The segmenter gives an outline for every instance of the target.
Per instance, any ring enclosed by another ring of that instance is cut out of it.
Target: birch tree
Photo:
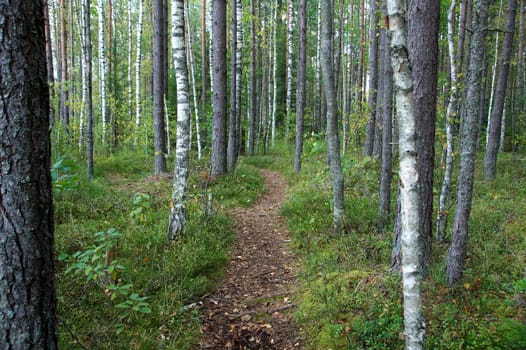
[[[82,1],[83,35],[83,43],[84,61],[83,65],[84,77],[84,84],[85,104],[87,124],[86,140],[87,146],[86,150],[87,154],[87,169],[88,179],[93,179],[94,175],[94,122],[92,94],[93,89],[92,86],[92,55],[91,32],[90,5],[90,0],[84,0]]]
[[[421,277],[421,269],[419,256],[421,252],[418,236],[419,224],[419,206],[417,161],[416,128],[413,110],[413,85],[411,68],[408,53],[405,0],[387,0],[389,27],[391,35],[391,61],[393,72],[396,103],[396,110],[399,128],[399,165],[401,216],[401,238],[404,320],[404,332],[406,343],[406,349],[424,349],[425,326],[422,310],[422,304],[420,288]]]
[[[248,143],[249,155],[252,156],[255,154],[255,123],[257,107],[256,90],[256,23],[256,19],[255,0],[250,0],[251,14],[251,43],[250,66],[250,83],[249,96],[250,100],[249,107],[249,118]]]
[[[306,0],[298,0],[298,55],[296,101],[296,144],[294,162],[294,169],[297,174],[301,171],[301,165],[303,150],[304,121],[306,82],[306,24]]]
[[[292,82],[293,78],[292,74],[293,66],[293,37],[294,25],[293,21],[294,15],[294,0],[287,0],[287,27],[286,46],[287,50],[286,55],[286,120],[285,125],[286,129],[285,131],[287,135],[289,127],[289,120],[292,114],[291,107],[292,109]]]
[[[467,76],[466,114],[463,118],[463,125],[461,130],[460,159],[460,167],[457,186],[457,204],[453,226],[452,241],[448,255],[446,282],[448,286],[452,286],[462,279],[467,250],[468,232],[468,223],[471,209],[475,166],[475,150],[477,131],[477,120],[479,108],[478,104],[480,95],[483,51],[485,51],[485,39],[487,28],[489,0],[479,0],[476,4],[476,9],[473,19],[472,28],[473,32],[470,47],[470,59]]]
[[[227,172],[227,168],[226,115],[227,102],[226,85],[226,0],[215,0],[213,3],[212,27],[213,45],[212,49],[213,55],[213,92],[212,96],[213,114],[212,144],[211,161],[211,176],[214,177],[221,175]]]
[[[236,158],[239,154],[241,142],[241,103],[242,81],[243,64],[242,59],[243,37],[243,21],[241,20],[243,17],[242,12],[243,14],[242,0],[236,0],[237,4],[236,12],[238,19],[236,32],[237,36],[236,57],[236,99],[235,103],[236,107],[236,118],[237,116],[236,125],[237,132],[236,134],[237,138],[236,143]]]
[[[128,113],[131,117],[133,114],[133,92],[132,71],[133,67],[132,66],[132,53],[133,43],[132,10],[132,1],[128,1],[127,11],[128,13],[128,63],[127,67],[128,67],[127,73],[128,91]]]
[[[321,64],[323,75],[323,86],[325,94],[327,107],[327,138],[330,170],[333,182],[333,225],[334,233],[339,232],[343,226],[344,214],[344,180],[341,166],[340,151],[338,128],[338,108],[336,95],[335,80],[333,68],[332,51],[332,41],[333,9],[330,5],[330,0],[321,0]]]
[[[184,27],[184,0],[172,0],[171,18],[172,16],[172,31],[171,41],[172,47],[172,58],[175,69],[177,88],[177,123],[176,146],[176,155],[174,175],[174,182],[172,190],[172,196],[171,211],[169,219],[168,238],[170,240],[176,239],[185,232],[186,222],[186,207],[185,202],[188,183],[189,160],[190,146],[190,122],[191,118],[189,98],[189,89],[187,63],[185,50]]]
[[[0,173],[0,253],[0,341],[3,349],[58,349],[56,307],[54,251],[54,234],[52,189],[50,172],[51,150],[49,127],[49,87],[47,83],[43,1],[26,0],[22,1],[3,1],[0,5],[0,91],[0,148],[1,152]]]
[[[508,76],[513,47],[513,40],[515,28],[515,21],[517,4],[517,0],[509,0],[508,4],[502,54],[500,60],[498,77],[496,94],[492,112],[490,118],[486,151],[484,161],[484,175],[486,180],[492,180],[496,177],[497,169],[497,158],[499,147],[499,142],[501,138],[501,131],[504,118],[503,113],[506,94],[506,90],[508,82]]]
[[[137,146],[138,135],[139,128],[141,124],[141,114],[142,110],[141,101],[141,76],[142,54],[142,42],[143,20],[143,12],[144,0],[139,0],[139,17],[137,25],[137,30],[136,34],[137,40],[136,48],[135,77],[135,100],[136,98],[135,105],[136,108],[135,113],[135,129],[134,146]]]
[[[438,241],[444,240],[447,215],[447,202],[450,196],[452,176],[454,143],[453,126],[453,118],[455,118],[457,109],[457,88],[458,84],[456,63],[455,59],[454,38],[454,20],[455,16],[456,0],[452,0],[451,4],[448,11],[448,33],[447,37],[449,58],[451,87],[446,115],[446,149],[444,177],[439,197],[439,204],[436,228],[436,236]]]
[[[106,90],[106,73],[107,69],[105,49],[105,19],[104,12],[105,14],[104,1],[102,0],[98,0],[97,4],[98,24],[98,45],[99,67],[100,90],[101,110],[102,134],[102,143],[105,144],[107,121],[107,113]]]

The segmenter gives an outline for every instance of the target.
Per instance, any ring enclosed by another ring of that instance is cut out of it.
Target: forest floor
[[[215,291],[204,298],[201,313],[203,325],[203,337],[199,349],[277,349],[282,350],[302,348],[304,341],[300,330],[293,320],[291,312],[296,307],[293,296],[294,275],[296,260],[289,247],[289,235],[285,221],[279,216],[279,211],[286,198],[285,193],[287,186],[283,176],[277,172],[269,170],[261,170],[266,186],[266,193],[250,208],[240,208],[230,211],[233,217],[236,236],[230,261],[227,265],[224,278]]]

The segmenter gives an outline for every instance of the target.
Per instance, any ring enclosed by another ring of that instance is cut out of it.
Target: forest
[[[526,0],[169,0],[0,0],[0,348],[5,349],[445,349],[526,349]]]

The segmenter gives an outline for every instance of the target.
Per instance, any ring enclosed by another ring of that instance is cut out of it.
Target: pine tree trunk
[[[52,46],[50,14],[49,9],[49,4],[48,0],[44,0],[44,21],[45,29],[44,27],[45,41],[46,58],[47,68],[47,80],[50,87],[50,98],[52,102],[54,100],[55,92],[54,81],[53,57]],[[50,124],[52,128],[54,122],[55,116],[55,111],[53,106],[50,102],[49,116]]]
[[[237,23],[238,19],[237,14],[237,1],[232,0],[231,7],[231,15],[232,19],[231,28],[232,35],[231,44],[231,72],[230,95],[230,111],[229,128],[227,154],[228,169],[231,171],[236,168],[237,158],[237,130],[236,126],[238,106],[236,105],[237,99],[237,37],[238,39],[237,30]]]
[[[172,0],[172,34],[171,38],[172,48],[172,58],[175,69],[177,88],[177,116],[176,155],[174,175],[174,182],[172,190],[172,200],[171,211],[169,219],[168,239],[173,240],[184,234],[186,225],[186,193],[188,184],[190,141],[190,122],[191,118],[189,98],[189,89],[187,63],[185,50],[184,27],[184,0]]]
[[[134,147],[137,147],[139,127],[141,126],[141,115],[142,111],[141,94],[141,76],[142,54],[142,43],[143,21],[143,12],[144,0],[139,0],[139,17],[137,25],[137,30],[136,34],[137,38],[136,52],[135,73],[136,77],[135,78],[135,100],[136,98],[135,105],[136,108],[135,113],[135,126]]]
[[[414,116],[416,123],[416,139],[418,155],[417,159],[419,198],[420,205],[419,238],[422,249],[421,262],[424,274],[427,275],[427,270],[431,262],[432,242],[433,192],[435,146],[435,133],[438,77],[437,73],[438,61],[438,40],[440,5],[438,1],[418,0],[412,0],[409,5],[408,30],[409,53],[411,60],[414,85],[413,95],[414,105]]]
[[[316,82],[315,111],[314,132],[321,132],[322,116],[322,94],[321,69],[321,0],[318,0],[317,17],[317,42],[316,46],[317,50],[316,55],[316,66],[315,68]]]
[[[153,24],[154,28],[153,49],[153,102],[154,108],[153,112],[154,130],[154,174],[158,175],[162,173],[167,173],[166,155],[167,151],[166,144],[166,129],[164,111],[164,77],[168,73],[164,71],[163,52],[164,47],[163,40],[165,39],[163,35],[164,17],[164,8],[163,0],[154,0],[153,5],[153,15],[154,19]]]
[[[487,27],[489,0],[478,0],[472,26],[473,31],[470,48],[470,60],[467,79],[467,85],[466,114],[463,119],[463,124],[461,132],[460,156],[460,167],[457,188],[457,204],[452,235],[452,243],[449,251],[446,278],[447,285],[451,286],[459,282],[462,278],[467,250],[468,230],[468,224],[471,208],[473,189],[475,165],[475,149],[477,130],[478,107],[480,92],[483,53],[485,49],[485,39]]]
[[[374,137],[376,121],[376,105],[378,81],[378,62],[377,58],[378,54],[378,47],[377,24],[378,20],[376,0],[371,0],[369,9],[370,13],[370,19],[369,26],[370,24],[369,37],[369,64],[370,68],[369,72],[368,105],[370,109],[370,113],[366,129],[366,138],[364,148],[364,154],[368,156],[372,156],[374,144]]]
[[[50,169],[51,149],[49,127],[49,90],[47,73],[44,22],[44,1],[4,1],[1,6],[0,19],[2,30],[0,37],[0,146],[1,153],[0,172],[0,206],[2,213],[0,217],[0,315],[0,341],[3,349],[57,349],[55,280],[53,207]]]
[[[496,177],[497,169],[497,159],[499,147],[499,142],[501,138],[501,132],[503,121],[503,114],[510,63],[513,47],[513,38],[515,30],[515,21],[517,4],[517,0],[509,0],[508,5],[502,53],[500,60],[495,101],[490,119],[486,152],[484,160],[484,175],[486,180],[492,180]]]
[[[227,132],[226,122],[227,118],[226,113],[227,104],[226,83],[226,0],[215,0],[213,3],[212,29],[213,45],[212,49],[213,55],[213,89],[212,102],[214,115],[213,118],[212,141],[211,166],[211,177],[217,177],[227,172],[227,153],[226,130]]]
[[[193,43],[191,34],[189,16],[189,2],[185,2],[185,21],[186,37],[188,40],[188,64],[190,71],[190,80],[192,88],[192,93],[194,112],[195,116],[196,134],[196,139],[198,155],[198,159],[201,160],[202,158],[201,128],[199,120],[199,114],[197,101],[197,97],[196,84],[194,62],[192,44]]]
[[[451,82],[451,87],[448,105],[446,115],[446,155],[444,177],[440,193],[436,229],[436,237],[439,242],[443,241],[445,237],[445,230],[447,222],[447,217],[448,213],[447,206],[451,190],[453,163],[454,140],[453,129],[453,120],[456,116],[457,106],[457,88],[458,84],[457,73],[457,69],[455,60],[454,41],[454,20],[456,4],[456,0],[452,0],[448,13],[448,44]]]
[[[306,0],[298,0],[298,55],[297,78],[296,107],[296,145],[294,161],[294,169],[297,174],[301,171],[301,165],[303,150],[304,118],[306,83],[306,28],[307,24],[306,19]]]
[[[342,230],[344,221],[344,180],[341,166],[339,136],[338,133],[338,111],[335,87],[335,80],[333,66],[332,52],[333,50],[331,36],[332,36],[333,10],[330,6],[330,0],[322,0],[321,5],[321,65],[323,73],[323,85],[326,98],[327,108],[327,138],[330,169],[333,182],[333,229],[335,234]]]
[[[85,84],[86,108],[87,130],[86,136],[87,148],[87,165],[88,179],[93,179],[94,175],[94,121],[93,108],[92,93],[93,89],[92,84],[92,47],[91,42],[90,5],[90,0],[83,0],[83,11],[82,18],[83,16],[84,39],[83,43],[84,47],[84,57],[85,61],[84,65],[85,71]]]
[[[392,138],[393,90],[393,74],[390,62],[389,48],[390,46],[389,37],[386,30],[382,30],[382,34],[380,51],[382,59],[381,63],[384,67],[384,72],[383,76],[384,82],[383,91],[382,126],[382,146],[381,169],[382,169],[380,185],[379,216],[380,226],[384,230],[390,216],[392,169]]]
[[[69,113],[68,102],[69,98],[67,85],[69,77],[68,78],[67,40],[68,42],[67,33],[66,8],[66,0],[60,0],[60,10],[61,16],[60,20],[61,36],[60,43],[61,41],[60,51],[61,49],[61,72],[60,97],[59,101],[60,107],[60,117],[65,131],[68,132],[69,120]]]
[[[424,349],[425,326],[422,310],[422,302],[420,290],[421,274],[421,251],[418,234],[419,228],[419,203],[416,135],[417,131],[415,117],[413,110],[413,86],[411,66],[408,55],[408,49],[404,0],[387,0],[387,4],[391,37],[391,59],[394,76],[394,83],[399,131],[399,140],[400,168],[399,172],[400,182],[402,271],[403,286],[404,324],[404,332],[407,350]]]
[[[249,122],[248,143],[249,155],[252,156],[255,154],[255,130],[257,105],[256,92],[256,23],[256,19],[255,0],[250,0],[251,12],[251,47],[250,62],[251,66],[250,71],[250,99]]]

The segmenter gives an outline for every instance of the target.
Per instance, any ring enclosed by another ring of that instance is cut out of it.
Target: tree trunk
[[[127,77],[128,85],[128,112],[129,116],[133,116],[133,93],[132,70],[132,53],[133,41],[132,18],[132,1],[128,1],[128,9],[127,7],[128,13],[128,69],[127,73],[128,73]]]
[[[142,54],[142,43],[143,21],[143,12],[144,0],[139,0],[139,17],[137,25],[137,36],[136,57],[135,70],[136,78],[135,95],[136,102],[135,121],[135,127],[134,146],[137,147],[139,127],[141,126],[141,115],[142,111],[141,96],[141,76]]]
[[[382,170],[380,186],[379,215],[381,229],[384,230],[390,216],[390,202],[392,175],[392,121],[393,107],[392,103],[393,87],[393,74],[390,62],[389,47],[390,45],[388,33],[384,30],[382,31],[381,48],[382,64],[384,68],[384,72],[383,77],[384,81],[383,92],[383,106],[382,111],[383,115],[382,140]]]
[[[273,147],[275,145],[276,127],[276,121],[277,99],[277,38],[277,27],[278,5],[274,3],[273,7],[274,11],[272,30],[273,40],[273,51],[272,55],[273,59],[272,64],[273,87],[272,108],[272,115],[271,138],[271,143]]]
[[[377,25],[378,21],[377,8],[377,0],[371,0],[369,9],[370,13],[369,46],[369,64],[370,68],[369,72],[368,105],[370,109],[370,113],[366,129],[366,139],[364,147],[364,154],[368,156],[372,156],[373,152],[375,132],[376,128],[376,105],[378,81],[378,38],[377,34],[378,32]]]
[[[448,13],[448,42],[449,58],[451,82],[451,87],[448,105],[446,115],[446,156],[444,176],[439,198],[439,204],[436,228],[436,237],[439,242],[443,241],[445,237],[445,230],[447,222],[447,217],[448,213],[447,206],[450,195],[452,178],[454,142],[453,127],[453,120],[456,116],[457,106],[457,88],[458,84],[457,73],[457,69],[455,60],[454,41],[454,20],[456,4],[456,0],[452,0]]]
[[[248,141],[249,155],[252,156],[255,154],[255,140],[256,106],[257,102],[256,95],[256,27],[255,29],[256,23],[255,0],[250,0],[251,12],[251,49],[250,62],[251,66],[250,71],[250,97],[249,124]]]
[[[483,53],[485,49],[485,39],[487,27],[489,0],[478,0],[472,26],[473,33],[470,47],[471,57],[468,70],[467,85],[466,114],[463,119],[463,124],[461,132],[460,156],[460,167],[457,188],[457,205],[453,227],[452,238],[452,243],[449,251],[446,278],[447,285],[452,286],[462,279],[467,248],[468,230],[468,224],[472,200],[475,165],[475,149],[477,130],[478,103],[480,95],[482,64]]]
[[[326,98],[327,108],[327,138],[329,159],[331,175],[333,180],[333,225],[334,233],[340,232],[343,227],[344,215],[344,180],[341,165],[338,129],[338,111],[333,68],[332,52],[333,48],[331,44],[333,17],[333,8],[330,7],[330,0],[322,0],[321,5],[321,63],[323,75],[323,85]]]
[[[153,24],[154,29],[153,48],[153,102],[154,108],[153,112],[154,130],[154,174],[157,175],[167,172],[166,155],[167,151],[166,144],[166,129],[164,115],[164,76],[168,73],[164,71],[163,52],[164,47],[163,40],[165,39],[163,35],[164,17],[164,11],[163,0],[154,0],[153,5],[153,15],[154,19]]]
[[[61,40],[60,38],[61,46],[60,48],[61,52],[61,73],[60,96],[59,102],[60,106],[60,117],[65,131],[68,132],[69,120],[69,115],[68,100],[69,100],[67,84],[68,84],[68,70],[67,47],[67,32],[66,9],[66,0],[60,0],[60,8],[61,18],[60,22],[61,34]]]
[[[238,39],[237,30],[237,23],[238,19],[237,14],[237,1],[232,0],[231,7],[231,18],[232,16],[231,33],[232,37],[231,42],[231,72],[230,95],[230,113],[229,128],[227,153],[228,170],[234,170],[237,162],[237,127],[236,129],[238,105],[236,105],[237,99],[237,37]]]
[[[420,290],[421,274],[421,246],[419,240],[419,202],[417,156],[417,146],[416,141],[417,131],[415,117],[413,110],[413,86],[411,64],[409,60],[406,34],[405,2],[401,0],[387,0],[387,5],[389,17],[389,28],[392,36],[391,45],[391,59],[394,76],[394,82],[399,130],[399,155],[400,168],[399,172],[400,182],[402,271],[403,286],[404,320],[405,348],[409,350],[424,349],[424,342],[425,328]]]
[[[242,11],[242,0],[237,0],[237,15],[238,19],[237,24],[237,40],[236,63],[236,115],[237,119],[236,124],[236,133],[237,137],[236,144],[236,157],[238,157],[240,153],[240,149],[242,148],[242,138],[241,115],[241,103],[242,81],[242,73],[243,69],[242,58],[243,34],[243,22],[241,19],[243,18]]]
[[[288,138],[288,133],[290,126],[290,121],[292,114],[292,85],[293,77],[292,73],[293,69],[293,35],[294,25],[293,21],[294,15],[294,0],[287,0],[287,27],[286,46],[287,50],[286,55],[286,104],[285,127],[285,137]]]
[[[201,83],[202,87],[201,96],[202,134],[202,144],[204,147],[207,143],[208,134],[207,133],[207,88],[208,84],[207,77],[208,76],[207,69],[208,65],[207,58],[207,31],[206,26],[207,0],[202,0],[202,9],[201,24],[202,28],[201,37],[202,35],[201,42]]]
[[[226,117],[227,100],[226,87],[226,0],[215,0],[213,3],[213,20],[212,29],[213,45],[212,49],[213,53],[213,89],[212,102],[214,115],[213,119],[212,142],[211,167],[211,176],[214,177],[224,174],[227,170],[227,166]]]
[[[3,349],[57,349],[55,284],[53,203],[50,170],[51,149],[49,131],[49,88],[47,80],[44,22],[44,1],[3,2],[0,6],[0,21],[3,33],[0,37],[0,70],[2,75],[0,83],[0,147],[2,155],[0,165],[0,250],[0,337]]]
[[[416,133],[419,200],[420,204],[419,238],[422,249],[421,264],[425,276],[431,262],[432,254],[433,185],[434,175],[435,133],[437,95],[438,40],[440,5],[438,1],[418,0],[411,0],[408,10],[408,31],[409,53],[411,60],[414,85],[413,93],[414,107],[414,116],[416,124]]]
[[[296,109],[296,145],[294,161],[294,169],[297,174],[301,171],[301,163],[303,151],[304,116],[305,102],[306,66],[306,0],[298,0],[298,55],[297,78]]]
[[[54,100],[55,92],[55,85],[53,63],[54,62],[53,57],[52,47],[51,28],[50,30],[51,25],[49,8],[49,4],[48,0],[44,0],[44,20],[45,30],[44,28],[45,40],[46,59],[47,67],[47,79],[49,87],[51,100],[52,101]],[[53,126],[55,117],[55,111],[53,106],[50,102],[49,118],[51,127]]]
[[[86,147],[87,155],[87,172],[89,180],[93,179],[94,175],[94,126],[93,103],[92,93],[93,89],[92,84],[92,52],[91,33],[90,10],[91,7],[90,0],[83,0],[83,5],[82,12],[84,33],[83,34],[84,68],[84,81],[85,79],[84,91],[86,102],[85,106],[86,110],[87,128],[86,138],[87,148]]]
[[[495,99],[490,119],[486,152],[484,160],[484,175],[486,180],[492,180],[496,177],[497,169],[497,158],[499,146],[499,142],[501,137],[501,131],[508,76],[513,47],[513,39],[515,28],[515,21],[517,4],[517,0],[509,0],[508,5],[502,53],[500,60],[497,82],[497,87]]]
[[[172,8],[171,12],[172,18],[172,35],[171,39],[172,47],[172,57],[175,70],[177,89],[177,116],[176,155],[174,175],[174,182],[172,190],[172,201],[168,232],[168,239],[173,240],[184,234],[186,225],[186,193],[188,184],[190,141],[190,122],[191,118],[189,98],[189,89],[187,63],[185,50],[184,27],[184,0],[172,0]]]
[[[103,0],[98,0],[97,6],[98,20],[98,44],[99,66],[100,91],[101,107],[102,135],[102,144],[105,144],[107,121],[106,91],[106,71],[107,69],[105,49],[105,20],[104,15],[105,9]]]

